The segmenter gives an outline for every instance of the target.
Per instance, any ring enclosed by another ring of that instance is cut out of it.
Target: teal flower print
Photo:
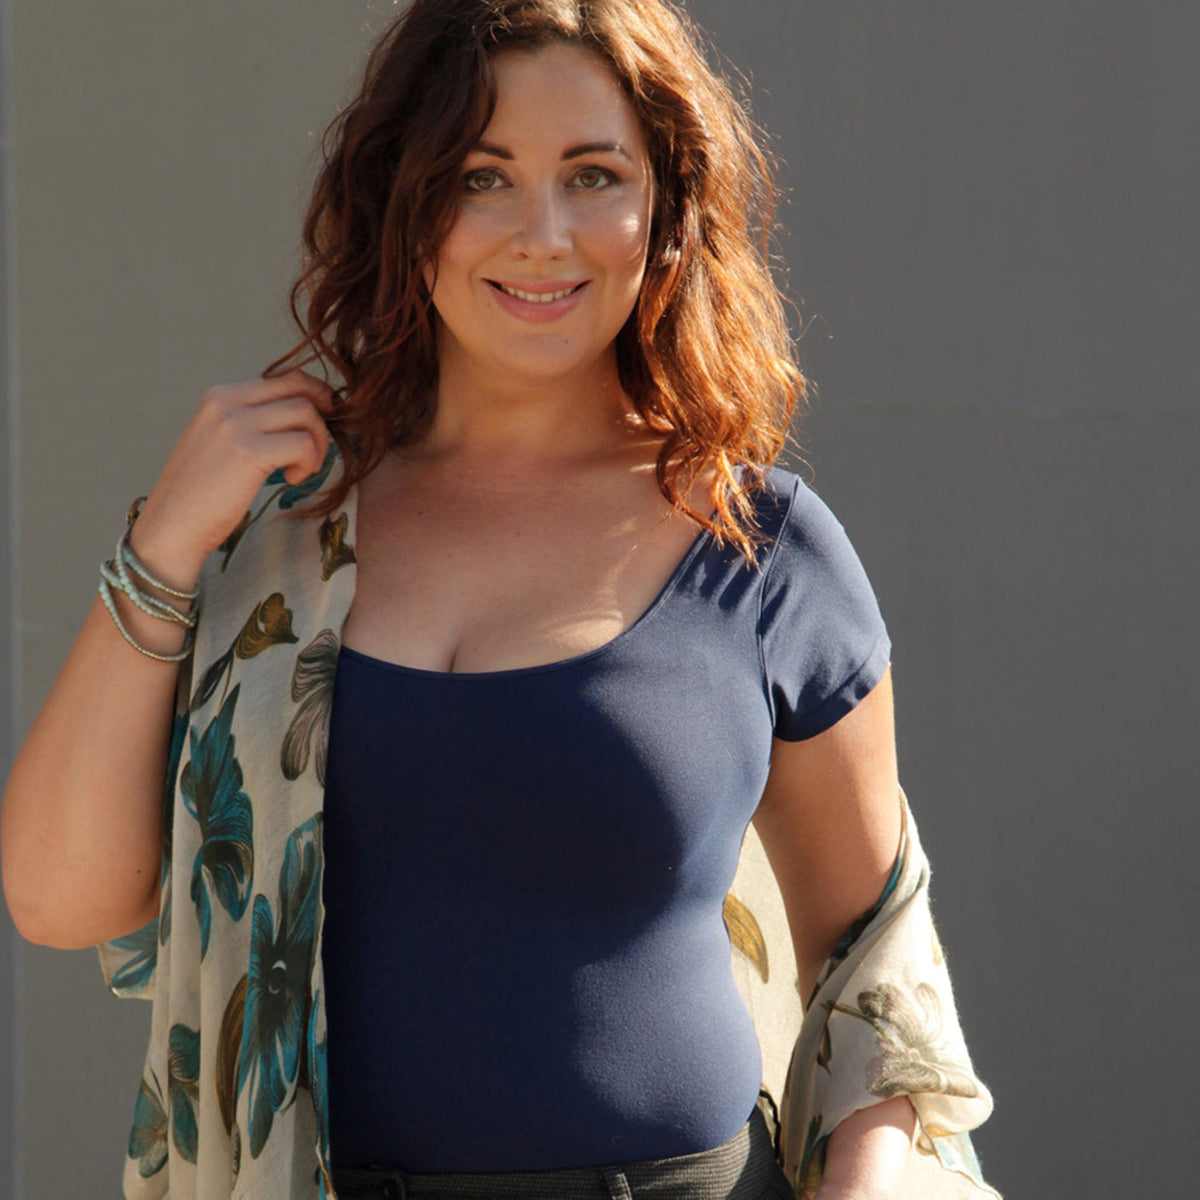
[[[168,1070],[168,1089],[172,1136],[180,1156],[191,1164],[197,1162],[198,1140],[197,1111],[199,1104],[200,1042],[199,1033],[178,1022],[171,1029],[169,1037]]]
[[[135,1105],[134,1120],[128,1147],[128,1157],[137,1161],[139,1174],[142,1178],[148,1178],[158,1173],[166,1163],[168,1155],[167,1116],[160,1083],[152,1070],[149,1079],[143,1078]]]
[[[169,750],[168,767],[164,782],[163,805],[163,849],[161,873],[161,892],[162,900],[158,925],[158,937],[160,944],[165,945],[170,938],[172,913],[171,868],[173,845],[173,827],[175,804],[175,792],[184,745],[188,729],[188,718],[186,711],[175,714]]]
[[[111,947],[127,956],[118,969],[113,972],[110,986],[117,995],[136,996],[147,988],[153,979],[157,963],[159,922],[156,918],[135,932],[111,941]]]
[[[278,494],[278,505],[281,510],[289,510],[319,490],[326,480],[338,453],[336,444],[331,440],[323,463],[317,472],[295,485],[287,485],[285,477],[285,468],[277,468],[265,481],[266,486],[285,485],[284,490]]]
[[[194,860],[190,895],[197,909],[201,935],[201,959],[206,955],[211,928],[211,892],[236,922],[246,911],[253,874],[253,822],[251,801],[242,790],[243,773],[235,755],[235,739],[230,730],[240,689],[240,684],[233,689],[221,709],[202,736],[193,725],[191,732],[191,758],[182,771],[180,790],[187,810],[200,824],[202,842]]]
[[[327,1038],[323,1036],[319,1042],[316,1038],[316,1017],[321,1002],[315,995],[310,1008],[307,1033],[307,1077],[306,1082],[312,1096],[317,1122],[318,1179],[325,1190],[324,1195],[334,1195],[329,1156],[328,1068],[327,1063]]]
[[[286,847],[280,876],[278,925],[268,898],[260,893],[255,897],[252,918],[250,957],[237,1091],[248,1090],[248,1127],[251,1157],[258,1158],[268,1138],[275,1114],[286,1108],[294,1098],[307,1028],[309,984],[313,955],[321,872],[321,817],[319,813],[290,834]]]

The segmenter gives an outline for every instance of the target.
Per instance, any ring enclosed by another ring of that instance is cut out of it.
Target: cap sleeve
[[[785,515],[765,566],[759,632],[762,665],[775,736],[792,742],[811,738],[832,726],[864,697],[881,678],[890,660],[891,644],[871,584],[845,531],[828,507],[798,478],[793,477]]]

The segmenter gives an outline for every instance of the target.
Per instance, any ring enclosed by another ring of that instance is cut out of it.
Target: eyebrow
[[[562,155],[562,160],[566,161],[591,154],[602,153],[615,153],[632,162],[632,157],[620,143],[597,141],[578,144],[567,148]],[[475,145],[474,151],[507,161],[515,160],[515,154],[506,147],[482,141]]]

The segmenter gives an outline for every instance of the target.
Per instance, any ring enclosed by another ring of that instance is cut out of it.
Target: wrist
[[[169,557],[166,569],[171,579],[160,578],[142,559],[134,544],[134,531],[145,497],[139,497],[130,507],[124,531],[116,544],[113,558],[100,564],[99,596],[123,640],[144,656],[165,663],[178,663],[190,657],[197,618],[195,581],[200,570],[197,565],[192,572],[178,553]],[[138,539],[144,554],[147,543],[154,549],[154,538],[144,533]]]
[[[138,516],[126,534],[127,543],[146,570],[169,588],[183,592],[194,592],[206,556],[197,554],[163,531],[156,530],[152,522]],[[143,584],[150,590],[164,594],[149,584]]]

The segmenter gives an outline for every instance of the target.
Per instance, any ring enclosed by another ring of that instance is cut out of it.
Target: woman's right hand
[[[324,419],[333,412],[331,387],[315,376],[297,368],[281,376],[210,388],[177,442],[141,510],[130,540],[134,551],[162,581],[181,589],[192,589],[205,558],[232,534],[269,474],[282,467],[287,481],[295,485],[319,470],[324,462],[330,438]]]

